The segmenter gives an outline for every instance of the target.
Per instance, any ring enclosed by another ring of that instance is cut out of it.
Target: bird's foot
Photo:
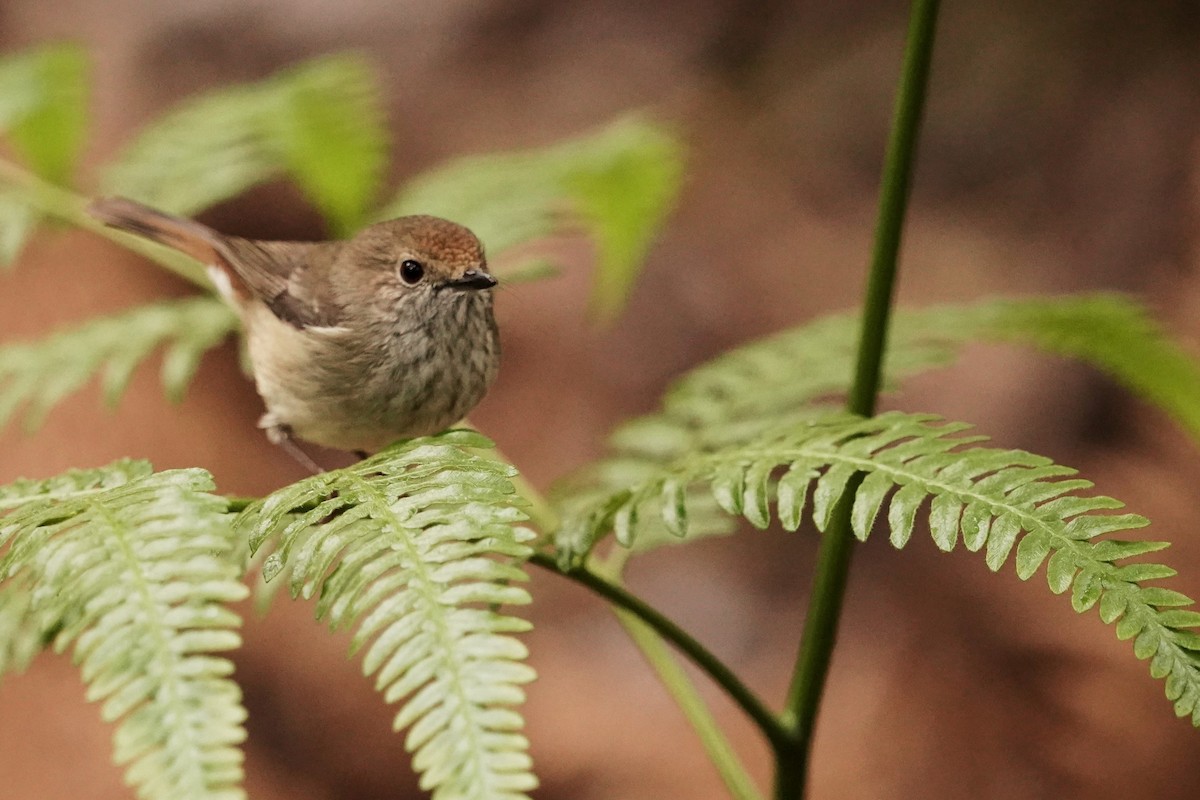
[[[314,461],[295,441],[293,431],[290,425],[279,422],[271,413],[263,415],[259,422],[259,427],[263,429],[269,441],[282,449],[298,463],[315,475],[323,473],[327,471]]]

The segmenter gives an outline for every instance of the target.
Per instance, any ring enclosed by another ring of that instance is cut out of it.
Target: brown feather
[[[92,217],[107,225],[175,249],[225,274],[237,301],[261,300],[281,319],[297,327],[336,324],[338,309],[326,299],[324,303],[315,302],[318,298],[309,298],[297,282],[318,248],[330,249],[331,245],[293,242],[263,242],[226,236],[198,222],[165,213],[125,198],[112,197],[94,200],[86,210]]]
[[[218,250],[218,243],[222,236],[215,231],[192,220],[166,214],[126,198],[112,197],[96,199],[87,206],[87,214],[106,225],[175,249],[207,265],[219,267],[223,259]]]

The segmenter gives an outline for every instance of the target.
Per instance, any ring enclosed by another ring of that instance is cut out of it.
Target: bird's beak
[[[469,269],[459,278],[447,281],[446,286],[459,291],[468,290],[480,290],[492,288],[497,284],[497,280],[491,275],[480,270]]]

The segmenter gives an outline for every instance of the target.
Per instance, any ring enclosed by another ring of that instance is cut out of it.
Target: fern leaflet
[[[1078,496],[1091,482],[1068,478],[1075,471],[1027,452],[971,447],[983,437],[956,435],[968,426],[957,424],[933,425],[931,417],[892,412],[868,420],[841,414],[765,434],[751,441],[708,452],[687,454],[636,484],[599,498],[565,519],[556,541],[565,562],[582,557],[610,528],[621,543],[629,544],[640,534],[642,508],[654,503],[663,526],[680,537],[688,534],[689,487],[703,484],[726,513],[740,515],[761,529],[770,523],[772,504],[784,528],[797,529],[811,494],[811,514],[819,530],[826,529],[854,474],[865,474],[852,503],[853,530],[858,539],[866,539],[880,514],[886,515],[892,543],[901,548],[909,541],[922,504],[929,502],[926,518],[936,546],[949,552],[960,539],[971,552],[983,550],[988,567],[998,571],[1014,551],[1017,576],[1026,581],[1045,563],[1048,583],[1055,594],[1071,590],[1074,608],[1080,613],[1097,605],[1103,621],[1116,624],[1118,638],[1133,639],[1136,656],[1151,660],[1152,675],[1166,679],[1166,690],[1178,713],[1200,724],[1200,636],[1189,629],[1200,625],[1200,613],[1180,607],[1193,605],[1192,599],[1171,590],[1140,585],[1176,574],[1161,564],[1117,562],[1167,547],[1165,543],[1097,538],[1145,526],[1145,518],[1132,514],[1098,514],[1122,506],[1111,498]]]
[[[765,432],[801,423],[823,412],[822,400],[845,393],[853,373],[858,321],[854,315],[834,315],[737,348],[689,372],[666,393],[661,411],[623,424],[610,439],[612,454],[556,488],[557,500],[565,513],[657,472],[673,460],[746,442]],[[1109,295],[1088,295],[1071,298],[991,301],[897,313],[885,363],[888,383],[951,363],[969,340],[1022,342],[1059,355],[1079,358],[1113,376],[1125,386],[1159,405],[1195,434],[1200,433],[1200,368],[1152,322],[1141,308],[1124,297]],[[693,535],[731,532],[730,519],[702,507],[705,495],[694,497]],[[673,540],[668,531],[662,529],[640,538],[635,547],[644,550]]]
[[[115,403],[123,393],[135,368],[159,345],[170,342],[162,364],[162,381],[169,398],[181,397],[203,354],[223,340],[237,325],[236,316],[223,304],[214,298],[202,297],[151,304],[107,318],[99,318],[36,342],[0,345],[0,427],[7,423],[22,405],[27,405],[26,427],[31,430],[39,426],[49,411],[66,396],[83,386],[96,372],[103,370],[102,387],[108,403]]]
[[[86,120],[87,66],[81,50],[73,45],[52,45],[0,58],[0,130],[34,171],[43,178],[60,184],[68,180],[74,169],[83,140]],[[38,221],[38,215],[25,193],[15,186],[5,185],[4,173],[0,172],[0,266],[8,265],[15,259]]]
[[[973,304],[898,311],[889,341],[885,372],[891,382],[951,363],[969,341],[1009,342],[1029,345],[1054,354],[1076,358],[1099,368],[1133,391],[1160,406],[1196,434],[1200,428],[1200,369],[1130,298],[1101,294],[1075,297],[991,300]],[[719,435],[719,429],[746,418],[765,420],[823,397],[844,394],[852,377],[858,326],[856,315],[834,315],[738,348],[692,371],[669,392],[664,401],[665,416],[707,436]]]
[[[474,230],[494,258],[514,246],[559,230],[565,222],[579,219],[596,238],[599,258],[593,293],[594,307],[603,314],[613,314],[624,304],[653,236],[677,196],[682,176],[681,146],[661,127],[636,119],[624,119],[595,133],[539,150],[461,158],[413,180],[377,215],[382,219],[406,214],[429,213],[453,219]]]
[[[26,581],[15,579],[0,587],[0,677],[10,673],[24,671],[32,660],[45,646],[49,630],[46,626],[37,624],[31,609],[31,588]]]
[[[63,183],[70,178],[83,142],[86,127],[87,63],[81,48],[74,45],[49,45],[0,59],[0,128],[37,174],[55,183]]]
[[[212,92],[187,102],[146,128],[106,171],[103,183],[105,191],[121,194],[178,214],[191,213],[232,197],[253,186],[288,173],[293,178],[329,220],[338,234],[348,233],[365,221],[366,211],[377,190],[385,160],[386,140],[378,91],[369,69],[357,57],[334,56],[314,60],[257,83]]]
[[[523,662],[527,649],[509,634],[529,629],[526,622],[494,611],[489,605],[528,603],[528,592],[509,583],[526,577],[512,561],[527,558],[533,533],[515,525],[526,517],[517,505],[508,466],[472,453],[467,448],[491,447],[491,442],[471,431],[451,431],[441,435],[404,442],[354,466],[301,481],[247,507],[237,525],[249,533],[253,550],[273,539],[273,551],[263,565],[268,580],[288,567],[293,596],[320,596],[317,612],[335,627],[358,624],[352,647],[367,646],[362,666],[389,703],[404,700],[394,722],[397,730],[410,726],[406,742],[423,787],[442,800],[518,800],[536,785],[517,707],[525,698],[519,686],[535,677]]]
[[[239,647],[239,617],[225,606],[247,596],[232,558],[233,542],[224,500],[208,494],[213,485],[206,471],[192,469],[154,473],[146,462],[120,462],[105,469],[71,472],[45,482],[23,481],[0,489],[0,547],[9,546],[0,564],[0,576],[29,590],[24,626],[52,638],[57,651],[72,646],[91,700],[102,701],[102,717],[118,724],[114,738],[116,762],[129,765],[125,777],[142,798],[228,800],[245,797],[240,787],[244,712],[230,662],[213,654]]]

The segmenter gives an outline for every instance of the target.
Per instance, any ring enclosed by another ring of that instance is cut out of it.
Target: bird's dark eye
[[[409,285],[415,285],[425,276],[425,267],[419,262],[412,259],[406,259],[401,263],[399,273],[402,280]]]

